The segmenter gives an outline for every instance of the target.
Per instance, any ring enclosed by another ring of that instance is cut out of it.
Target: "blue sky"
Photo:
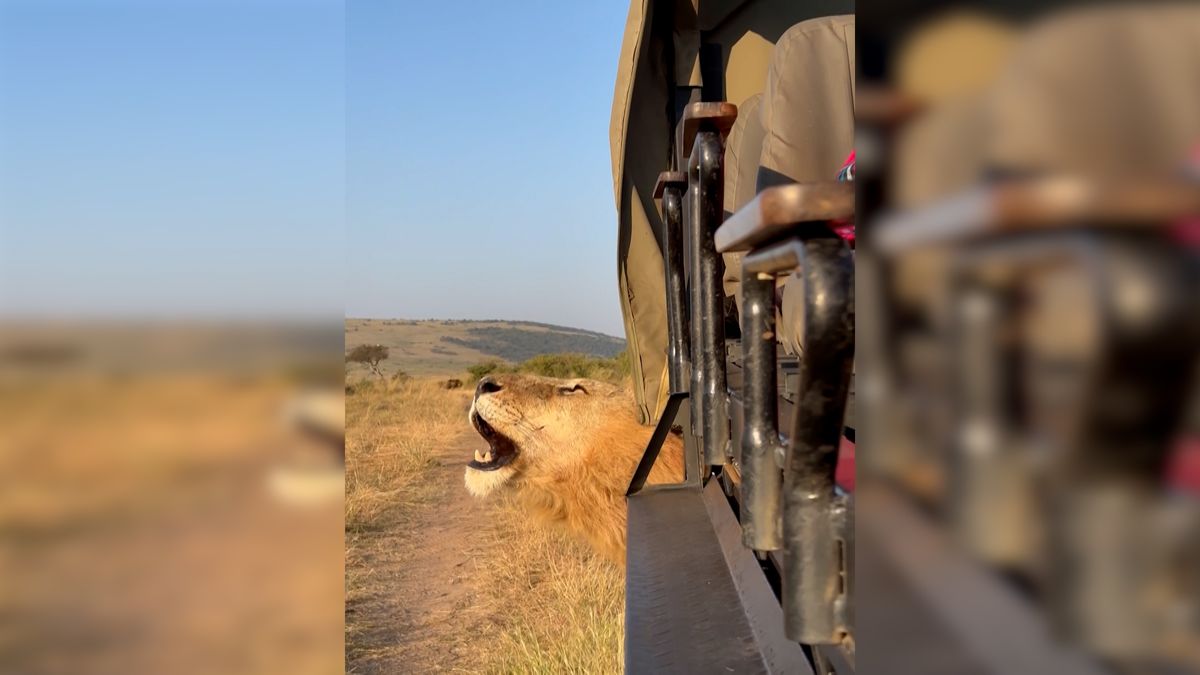
[[[344,207],[344,17],[340,2],[235,2],[95,0],[2,0],[0,13],[0,308],[10,314],[101,316],[328,317],[340,312]]]
[[[616,275],[616,227],[607,134],[619,48],[627,6],[625,2],[389,2],[385,0],[350,1],[348,19],[348,315],[529,319],[622,334]]]
[[[606,130],[626,3],[329,1],[325,0],[0,0],[0,314],[79,316],[341,316],[530,319],[621,333],[615,270],[615,223]]]

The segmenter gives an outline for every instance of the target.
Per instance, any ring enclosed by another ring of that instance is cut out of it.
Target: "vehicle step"
[[[753,553],[742,546],[740,529],[728,501],[715,480],[706,487],[658,486],[643,490],[628,499],[628,544],[626,589],[625,672],[634,675],[645,673],[812,673],[801,646],[784,638],[781,608]]]

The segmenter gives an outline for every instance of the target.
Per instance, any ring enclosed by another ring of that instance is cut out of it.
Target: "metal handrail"
[[[692,265],[691,296],[691,344],[693,351],[691,382],[693,432],[701,439],[704,463],[709,466],[723,466],[730,454],[727,382],[725,368],[726,356],[721,269],[722,261],[715,248],[713,235],[723,218],[723,145],[721,133],[714,123],[703,123],[697,132],[688,167],[688,207],[684,214],[689,238]]]

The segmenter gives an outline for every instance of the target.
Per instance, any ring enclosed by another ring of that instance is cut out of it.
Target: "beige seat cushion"
[[[944,200],[984,181],[988,172],[1026,174],[1043,172],[1109,176],[1175,173],[1200,136],[1200,56],[1200,7],[1178,5],[1078,9],[1053,16],[1007,47],[1000,64],[966,58],[975,74],[987,76],[931,103],[927,111],[900,131],[896,140],[891,195],[894,207],[914,210]],[[932,248],[907,254],[895,260],[892,287],[896,302],[921,307],[934,323],[944,323],[948,307],[944,277],[949,252]],[[945,73],[941,65],[964,40],[979,42],[979,35],[950,37],[948,25],[938,32],[942,52],[907,61],[925,63],[930,81]],[[934,52],[932,47],[912,44],[909,52]],[[978,27],[955,23],[954,29],[978,32]]]
[[[759,164],[757,189],[789,182],[806,182],[832,179],[853,148],[854,124],[855,19],[851,14],[810,20],[797,24],[784,33],[777,43],[770,67],[761,105],[762,122],[765,132]]]
[[[986,145],[983,96],[975,95],[938,103],[897,133],[892,169],[891,200],[894,208],[915,209],[930,206],[979,184],[985,176],[984,154]],[[894,302],[910,307],[921,307],[930,321],[938,325],[947,319],[946,288],[945,279],[950,261],[949,250],[944,247],[928,247],[893,259],[890,287]]]
[[[761,118],[761,105],[763,94],[759,93],[752,96],[738,105],[738,117],[727,138],[725,157],[725,176],[724,209],[727,216],[738,210],[754,198],[758,167],[765,133]]]
[[[752,96],[738,106],[738,117],[727,138],[725,160],[724,212],[727,217],[754,199],[758,167],[764,134],[760,113],[762,93]],[[742,253],[728,253],[723,255],[725,266],[723,280],[723,286],[726,297],[734,298],[740,316],[741,310],[740,283]]]
[[[756,184],[758,189],[791,182],[832,180],[854,147],[855,19],[851,14],[816,19],[799,23],[785,32],[776,45],[761,105],[761,114],[764,136]],[[788,353],[800,354],[803,328],[803,290],[801,278],[792,274],[784,285],[779,332],[780,341]]]
[[[1171,174],[1176,171],[1200,139],[1200,34],[1200,6],[1190,3],[1135,3],[1129,6],[1108,6],[1065,12],[1035,28],[1021,41],[1012,60],[990,92],[988,112],[987,164],[1008,173],[1054,172],[1106,176]]]

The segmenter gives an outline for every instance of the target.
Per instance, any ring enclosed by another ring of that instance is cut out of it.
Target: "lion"
[[[538,521],[560,526],[587,541],[599,554],[623,567],[625,559],[626,537],[625,492],[654,429],[638,423],[633,395],[621,387],[592,379],[560,379],[514,374],[485,377],[479,381],[469,413],[470,422],[487,443],[487,450],[477,451],[465,470],[466,487],[476,498],[509,493]],[[677,435],[669,434],[648,478],[647,484],[681,482],[684,476],[683,442]]]

